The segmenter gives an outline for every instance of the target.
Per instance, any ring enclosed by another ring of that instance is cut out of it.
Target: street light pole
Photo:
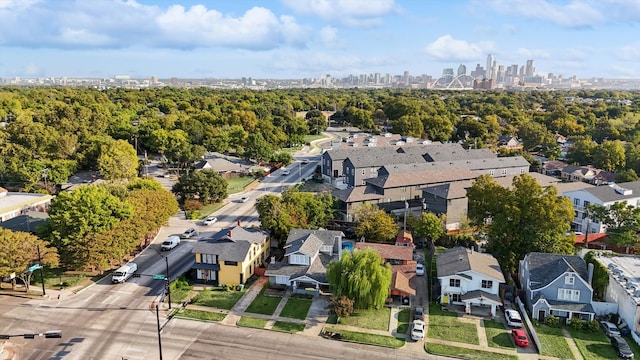
[[[40,248],[38,244],[37,247],[38,260],[40,265],[40,274],[42,286],[43,296],[45,296],[46,295],[45,286],[43,275],[42,259],[41,258]]]
[[[171,311],[171,299],[170,284],[169,271],[169,267],[168,256],[166,256],[165,259],[166,267],[165,282],[166,290],[168,297],[168,307]]]
[[[155,308],[156,312],[157,324],[158,344],[159,348],[159,359],[162,360],[163,358],[162,352],[161,335],[161,329],[159,315],[159,305],[160,304],[156,303]]]

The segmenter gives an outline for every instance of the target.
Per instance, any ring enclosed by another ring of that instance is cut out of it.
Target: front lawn
[[[380,330],[389,330],[390,309],[385,307],[380,309],[356,310],[348,317],[344,318],[339,318],[338,323],[340,324],[369,329]]]
[[[253,328],[264,329],[265,325],[267,324],[268,320],[250,317],[244,316],[243,315],[237,323],[238,326],[247,327]]]
[[[187,280],[185,276],[181,276],[170,283],[171,301],[175,303],[182,302],[189,295],[193,288],[193,287]]]
[[[399,339],[395,337],[389,336],[365,333],[344,330],[327,327],[322,330],[324,331],[331,332],[335,332],[340,334],[342,340],[365,344],[374,345],[393,348],[399,348],[403,346],[405,342],[403,339]]]
[[[198,293],[191,301],[193,304],[212,307],[229,310],[233,307],[246,291],[246,286],[245,289],[240,291],[231,290],[233,291],[224,290],[221,288],[216,288],[209,290],[204,290]]]
[[[570,327],[566,327],[574,339],[577,346],[585,360],[595,360],[614,359],[618,356],[611,345],[610,341],[603,332],[599,330],[595,332],[587,332],[574,329]],[[627,339],[628,342],[633,342],[633,339]]]
[[[273,330],[291,333],[294,333],[299,332],[304,330],[305,326],[304,324],[291,323],[291,322],[276,321],[272,329]]]
[[[456,313],[451,311],[442,311],[440,304],[432,304],[429,305],[429,315],[428,338],[432,338],[479,345],[479,341],[475,324],[460,322]]]
[[[268,296],[264,294],[265,289],[264,287],[260,293],[249,306],[246,310],[246,312],[267,315],[272,315],[282,298],[278,296]]]
[[[307,299],[295,298],[289,298],[280,315],[280,316],[290,318],[305,320],[310,307],[313,301]]]
[[[227,179],[228,185],[228,193],[231,194],[238,193],[244,191],[244,188],[255,180],[256,179],[251,176],[240,176],[236,177],[233,177],[229,179]]]
[[[212,321],[220,321],[225,318],[227,314],[208,311],[184,309],[177,313],[176,317],[195,319],[199,320]]]
[[[516,360],[519,358],[515,355],[510,355],[490,352],[446,345],[434,343],[427,343],[426,345],[428,352],[433,354],[458,357],[463,359],[476,360]]]
[[[485,320],[483,322],[489,346],[491,347],[513,349],[514,345],[511,339],[510,331],[506,329],[503,323],[495,321]]]
[[[411,311],[410,309],[404,309],[398,312],[398,326],[395,332],[399,335],[405,335],[408,333],[409,325],[410,321]]]
[[[573,355],[568,345],[567,340],[564,336],[561,329],[556,327],[551,327],[542,324],[537,326],[533,325],[541,344],[541,355],[555,357],[563,359],[574,359]]]

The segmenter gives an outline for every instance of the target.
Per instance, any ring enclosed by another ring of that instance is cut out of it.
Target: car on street
[[[522,328],[522,322],[520,314],[515,310],[511,309],[507,309],[506,311],[505,309],[505,317],[508,326],[516,328]]]
[[[635,355],[628,344],[625,339],[620,336],[612,336],[611,339],[611,343],[617,354],[621,358],[628,359],[632,359]]]
[[[414,340],[418,341],[424,339],[425,335],[425,322],[421,320],[414,320],[413,323],[411,333],[411,338]]]
[[[180,237],[176,236],[169,236],[161,245],[161,251],[169,251],[174,248],[180,244]]]
[[[218,221],[217,217],[213,216],[208,216],[210,217],[205,218],[203,222],[203,225],[207,226],[212,224]]]
[[[606,335],[610,338],[614,336],[621,336],[621,334],[619,330],[616,325],[610,322],[606,321],[600,321],[600,326]]]
[[[526,347],[529,345],[529,341],[527,337],[525,332],[521,329],[513,329],[511,333],[512,336],[516,345],[520,347]]]
[[[196,229],[194,228],[189,228],[191,229],[187,229],[184,233],[183,232],[180,236],[181,239],[189,239],[194,236],[198,235],[198,233]]]
[[[418,263],[416,265],[416,275],[421,276],[422,276],[426,273],[425,272],[424,264]]]
[[[282,174],[280,175],[285,176],[286,176],[290,174],[290,171],[287,169],[282,169]]]
[[[415,308],[414,313],[414,320],[424,320],[424,308],[421,306],[419,306]]]
[[[310,163],[309,162],[307,159],[305,159],[301,161],[301,164],[305,165]]]
[[[249,200],[249,197],[248,196],[244,196],[240,198],[240,202],[245,203]]]

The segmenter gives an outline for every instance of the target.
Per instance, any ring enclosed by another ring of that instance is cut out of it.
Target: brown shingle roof
[[[385,244],[374,243],[360,242],[356,242],[355,246],[356,249],[363,250],[369,248],[376,250],[380,256],[384,259],[407,260],[405,261],[413,260],[413,251],[411,247],[404,246],[400,246]]]
[[[410,295],[415,295],[416,291],[410,287],[409,282],[409,278],[401,271],[394,271],[392,274],[391,290],[396,290],[401,291]]]

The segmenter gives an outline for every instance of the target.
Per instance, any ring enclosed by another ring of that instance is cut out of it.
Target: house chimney
[[[275,263],[276,259],[276,258],[275,256],[271,256],[270,261],[271,264]]]
[[[590,285],[592,285],[593,274],[594,272],[594,267],[593,263],[589,263],[588,265],[588,269],[587,280]]]
[[[241,221],[239,220],[237,220],[237,226],[241,226]]]
[[[232,234],[231,230],[228,230],[227,235],[229,238],[230,238]]]

